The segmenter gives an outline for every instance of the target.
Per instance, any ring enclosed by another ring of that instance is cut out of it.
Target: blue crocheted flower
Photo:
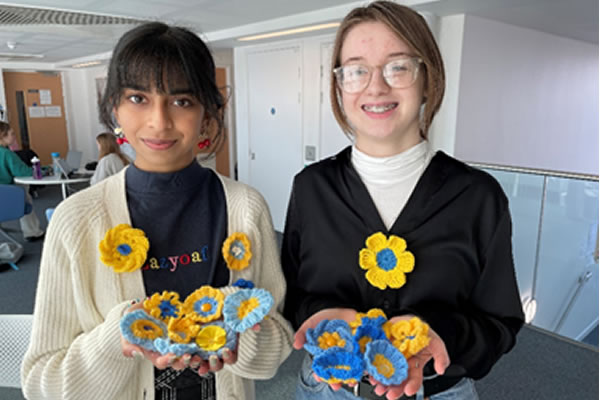
[[[312,365],[313,370],[319,378],[330,383],[355,383],[361,379],[364,368],[364,361],[361,355],[354,353],[342,351],[338,348],[330,348],[314,358]]]
[[[366,345],[366,349],[364,357],[367,371],[371,376],[384,385],[399,385],[407,378],[408,366],[407,361],[400,351],[393,346],[388,340],[377,340],[371,342]]]
[[[223,321],[215,321],[202,326],[195,339],[195,343],[198,348],[196,354],[199,354],[201,358],[208,360],[211,355],[216,355],[222,359],[222,351],[226,348],[232,351],[236,349],[238,336],[236,332],[231,329]]]
[[[345,351],[350,352],[354,351],[355,346],[350,328],[347,322],[342,320],[323,320],[313,329],[309,328],[306,333],[306,341],[304,348],[311,354],[315,356],[331,348],[336,348]]]
[[[237,332],[243,332],[258,323],[266,316],[273,305],[274,301],[272,296],[268,291],[263,289],[254,288],[252,289],[242,289],[237,292],[230,295],[225,298],[223,309],[224,321],[230,328]]]
[[[365,317],[363,320],[363,324],[356,329],[354,336],[354,340],[358,345],[356,350],[360,350],[360,353],[365,353],[367,344],[373,341],[380,340],[387,340],[387,337],[381,326],[377,320],[369,319]]]
[[[143,310],[139,309],[126,314],[120,319],[120,329],[123,336],[127,341],[151,351],[156,351],[154,344],[154,340],[158,338],[167,338],[167,326],[161,321],[149,315]]]
[[[232,286],[248,289],[251,289],[255,287],[253,282],[251,280],[247,280],[240,278],[237,281],[232,284]]]
[[[169,338],[158,338],[154,340],[154,346],[156,350],[160,353],[164,355],[170,353],[172,353],[179,357],[185,354],[193,355],[200,352],[198,346],[194,343],[186,343],[188,344],[172,342]]]

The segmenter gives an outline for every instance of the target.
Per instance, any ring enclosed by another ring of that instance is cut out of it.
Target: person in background
[[[410,8],[388,1],[377,1],[350,11],[338,29],[332,56],[330,95],[334,114],[340,126],[353,139],[353,144],[334,156],[309,166],[295,177],[288,209],[282,248],[282,263],[288,284],[284,314],[297,329],[294,346],[298,350],[304,346],[306,331],[325,319],[355,320],[356,315],[377,308],[393,323],[417,316],[429,326],[429,345],[408,360],[408,375],[401,385],[384,385],[370,376],[355,388],[318,381],[313,375],[309,357],[304,361],[296,393],[296,399],[352,399],[354,389],[370,398],[397,399],[403,395],[440,400],[454,399],[477,400],[473,379],[483,378],[503,354],[512,349],[524,320],[512,257],[511,222],[507,198],[496,180],[486,173],[431,148],[427,140],[429,127],[442,101],[445,85],[444,66],[437,44],[424,18]]]
[[[16,153],[8,148],[15,142],[16,138],[13,130],[7,122],[0,121],[0,184],[13,184],[13,178],[20,176],[32,176],[32,168],[23,162]],[[24,215],[19,221],[24,238],[28,241],[32,241],[43,238],[44,232],[40,226],[40,222],[34,211]],[[26,201],[33,205],[33,201],[29,193],[29,185],[21,185],[25,190]]]
[[[119,145],[114,134],[105,132],[97,135],[96,140],[98,146],[99,156],[99,160],[93,175],[89,184],[93,185],[106,178],[118,172],[129,164],[129,160],[120,150]]]
[[[254,379],[270,379],[291,351],[292,328],[282,315],[285,284],[270,214],[264,198],[252,188],[202,167],[194,160],[195,149],[212,122],[220,128],[210,135],[216,151],[224,139],[222,112],[225,103],[216,85],[214,61],[205,43],[194,33],[186,29],[155,22],[141,25],[125,33],[115,47],[108,69],[107,84],[100,106],[100,116],[106,126],[121,133],[136,151],[135,161],[119,172],[61,202],[52,217],[42,255],[30,343],[22,365],[23,391],[27,399],[87,399],[250,400],[254,399]],[[165,291],[175,291],[182,300],[202,286],[209,285],[223,293],[231,293],[237,289],[234,285],[240,278],[272,293],[274,303],[266,318],[254,327],[239,334],[237,347],[222,349],[222,357],[212,354],[207,362],[196,355],[158,354],[130,343],[121,335],[120,322],[123,316],[141,307],[141,299]],[[118,273],[121,265],[110,266],[101,261],[100,256],[119,258],[139,260],[131,271]],[[106,238],[115,241],[99,250],[99,243]],[[228,243],[235,243],[240,260],[231,255],[234,250]],[[138,238],[142,231],[147,241]]]

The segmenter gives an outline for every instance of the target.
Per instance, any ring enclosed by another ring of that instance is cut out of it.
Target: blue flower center
[[[177,312],[176,307],[167,300],[162,300],[158,307],[159,307],[162,316],[165,317],[169,316],[172,317],[177,317]]]
[[[230,254],[235,258],[239,260],[243,259],[245,254],[245,249],[243,243],[239,240],[234,240],[231,245],[230,248]]]
[[[385,271],[389,271],[395,268],[397,264],[397,258],[392,250],[388,248],[378,251],[376,258],[378,266]]]
[[[117,251],[122,255],[125,256],[129,255],[132,251],[131,247],[127,244],[122,244],[117,247]]]

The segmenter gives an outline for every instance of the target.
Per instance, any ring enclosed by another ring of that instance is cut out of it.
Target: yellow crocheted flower
[[[420,351],[429,344],[430,339],[428,335],[429,330],[429,326],[417,317],[414,317],[409,320],[402,320],[394,323],[389,330],[388,338],[397,349],[408,359]]]
[[[355,320],[349,323],[351,329],[353,334],[355,334],[358,327],[362,325],[363,321],[362,320],[364,316],[370,319],[375,319],[379,317],[382,317],[387,320],[387,317],[383,311],[383,310],[377,308],[373,308],[366,313],[362,313],[358,312],[355,317]]]
[[[179,294],[175,292],[164,291],[161,293],[155,293],[143,302],[143,307],[146,312],[156,318],[168,324],[172,318],[178,318],[181,314],[182,303],[179,300]]]
[[[142,230],[133,228],[126,224],[120,224],[106,232],[104,239],[99,243],[100,258],[103,263],[113,268],[118,273],[135,271],[141,267],[146,259],[149,246],[149,242]]]
[[[131,325],[131,330],[135,336],[142,339],[146,339],[153,340],[157,338],[162,337],[164,333],[162,328],[153,321],[148,319],[139,319],[134,321]]]
[[[337,347],[344,348],[347,342],[342,338],[340,336],[338,332],[325,332],[320,336],[318,338],[318,344],[321,349],[326,350],[333,347]]]
[[[169,321],[168,326],[168,335],[170,339],[174,342],[179,343],[189,343],[198,333],[200,326],[196,324],[193,319],[185,316],[178,318],[173,318]]]
[[[189,317],[198,322],[209,322],[220,318],[223,306],[224,296],[220,290],[212,288],[211,286],[202,286],[187,297],[183,305],[183,312]]]
[[[197,335],[196,339],[196,343],[202,350],[209,351],[215,351],[219,349],[225,345],[227,341],[227,334],[226,330],[219,326],[215,325],[209,325],[202,328]]]
[[[239,232],[235,232],[226,239],[222,247],[222,254],[229,268],[233,270],[242,270],[248,267],[251,257],[252,257],[251,246],[249,239],[246,234]]]
[[[405,240],[397,236],[391,235],[388,240],[383,233],[378,232],[367,238],[366,243],[367,248],[363,248],[360,252],[359,257],[359,264],[361,268],[367,270],[365,275],[367,280],[374,286],[382,290],[388,287],[396,289],[402,287],[406,281],[405,273],[409,273],[413,270],[415,262],[413,254],[406,250],[407,246]]]

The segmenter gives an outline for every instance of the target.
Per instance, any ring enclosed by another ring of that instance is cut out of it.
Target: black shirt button
[[[387,312],[390,308],[390,301],[386,299],[386,300],[383,301],[383,305],[384,311],[386,311]]]

